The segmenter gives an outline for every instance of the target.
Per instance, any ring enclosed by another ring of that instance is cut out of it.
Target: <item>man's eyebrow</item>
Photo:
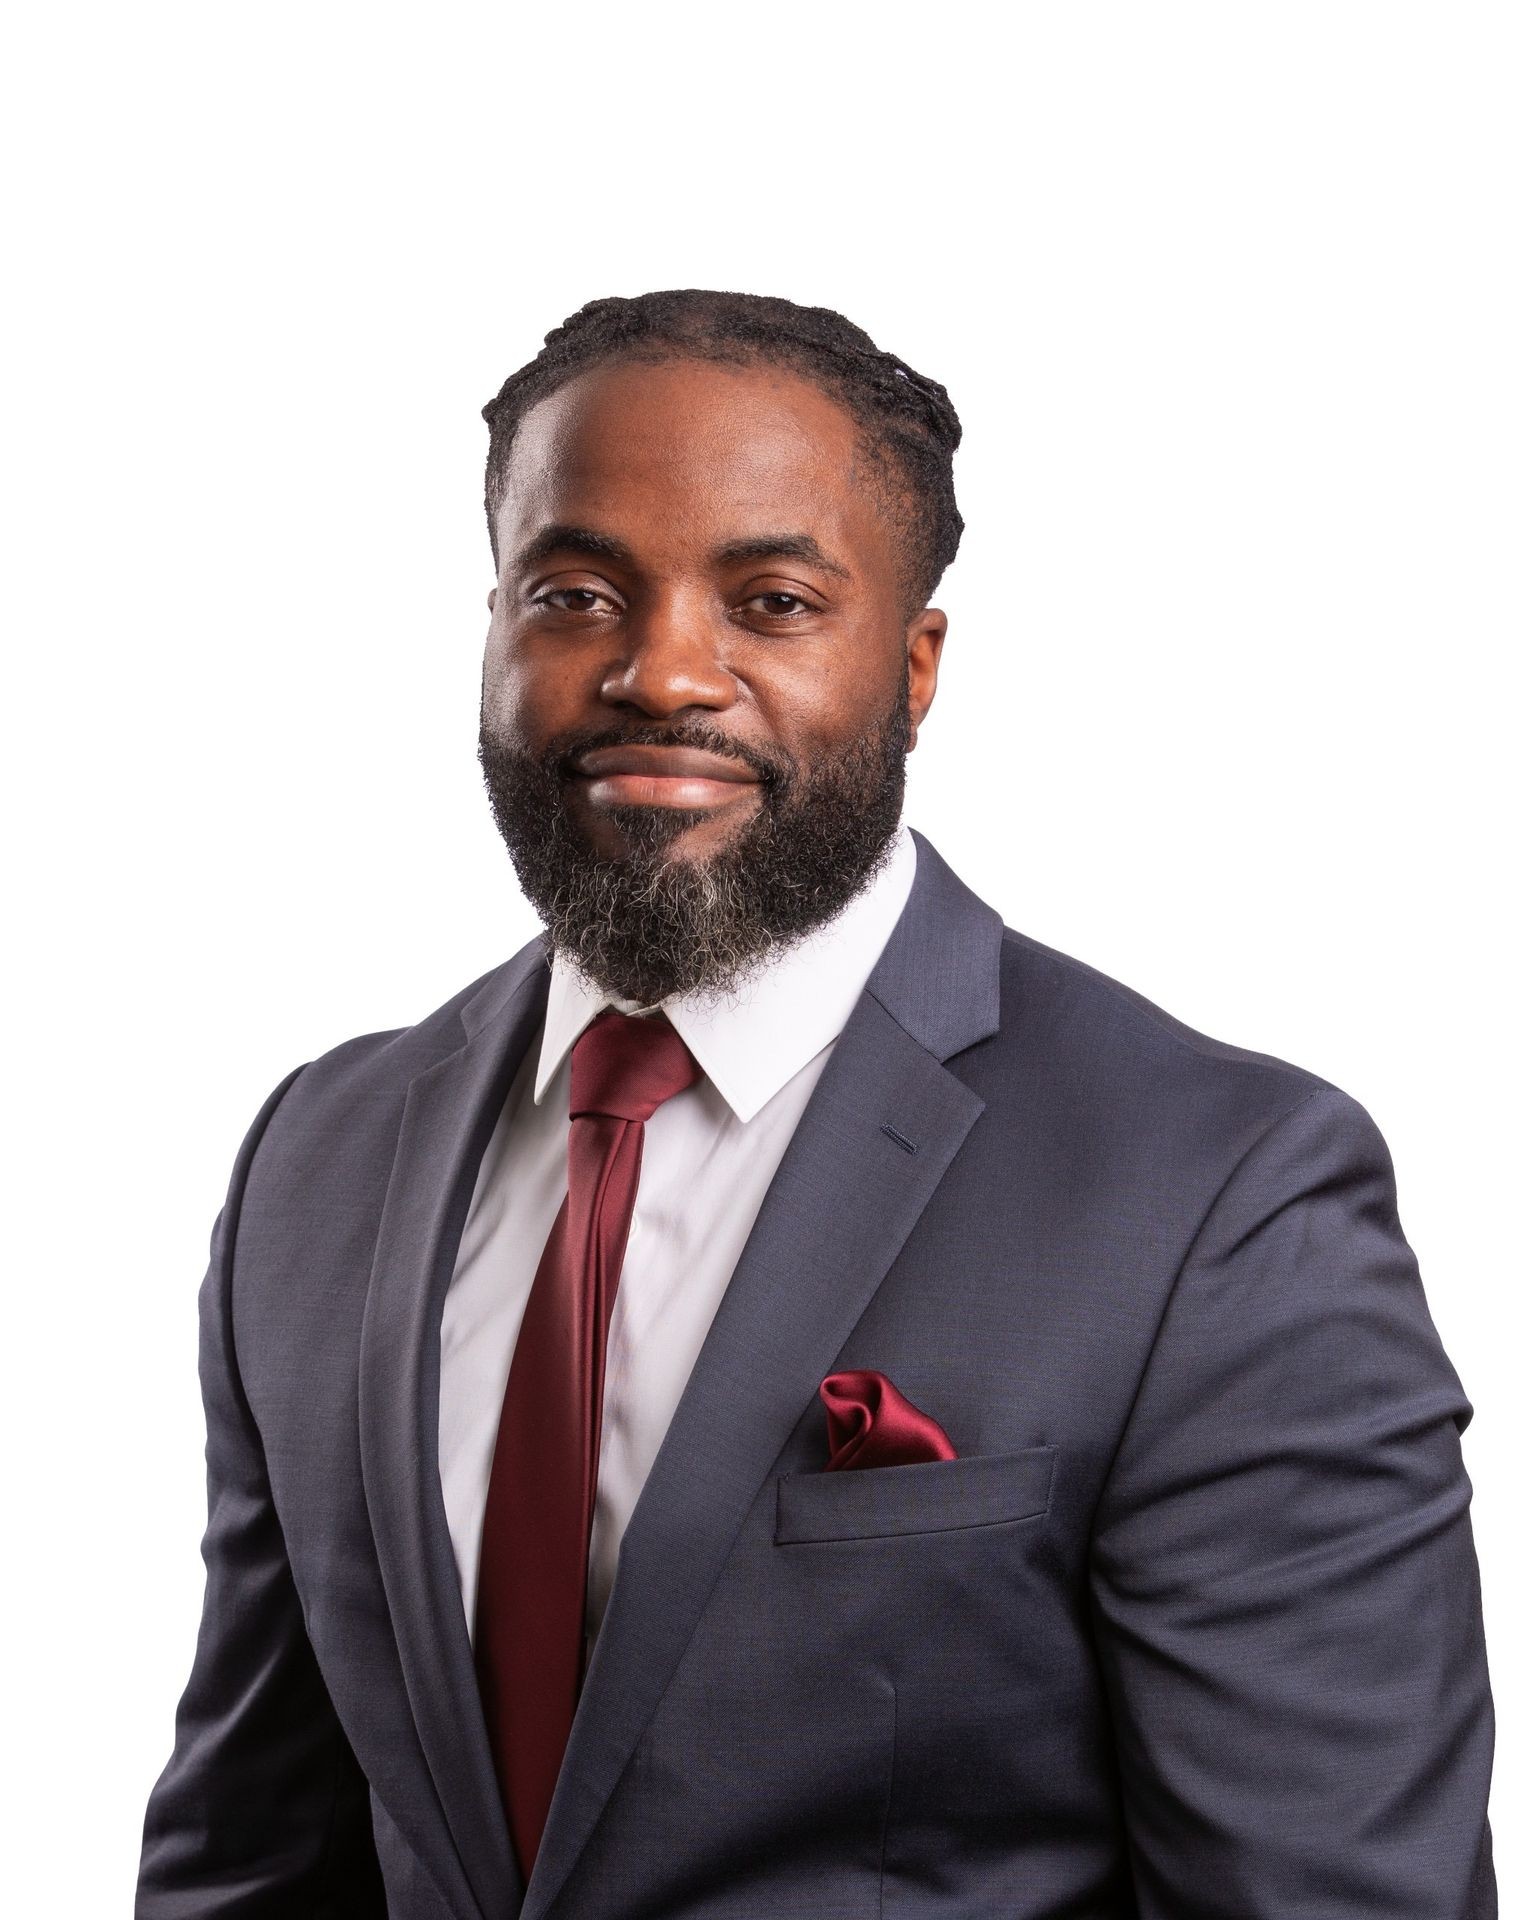
[[[853,578],[849,570],[826,553],[817,541],[808,534],[785,533],[757,536],[731,542],[717,549],[713,556],[716,565],[727,566],[759,560],[783,558],[800,560],[845,581]]]
[[[718,567],[775,559],[800,560],[844,581],[852,579],[849,569],[831,557],[811,535],[802,533],[771,533],[734,540],[716,549],[711,558]],[[635,564],[631,551],[615,537],[575,524],[555,523],[538,530],[517,554],[517,567],[524,571],[561,553],[577,553],[627,566]]]
[[[546,526],[533,536],[517,554],[518,570],[525,570],[560,553],[575,552],[625,565],[633,565],[633,556],[624,544],[611,536],[578,525],[557,523]]]

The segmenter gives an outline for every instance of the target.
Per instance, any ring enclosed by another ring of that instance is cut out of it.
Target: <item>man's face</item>
[[[865,885],[888,851],[900,819],[906,757],[934,695],[945,615],[905,610],[898,545],[850,414],[808,382],[776,367],[624,363],[584,373],[530,409],[517,434],[497,529],[499,569],[485,659],[480,748],[494,812],[523,886],[558,946],[602,988],[649,1005],[673,992],[728,993],[764,958],[832,916]]]

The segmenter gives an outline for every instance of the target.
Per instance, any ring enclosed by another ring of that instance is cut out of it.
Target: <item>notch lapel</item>
[[[438,1411],[441,1315],[482,1156],[547,1001],[548,971],[537,939],[520,950],[462,1010],[467,1043],[424,1068],[410,1082],[379,1231],[362,1330],[359,1418],[365,1493],[407,1692],[427,1767],[428,1809],[390,1805],[388,1810],[462,1920],[501,1920],[517,1911],[522,1888],[504,1819],[480,1701],[438,1468]]]
[[[923,835],[914,833],[919,860],[912,894],[825,1068],[777,1170],[623,1538],[618,1570],[523,1906],[523,1920],[544,1920],[560,1894],[673,1675],[753,1500],[832,1363],[898,1255],[985,1103],[942,1063],[998,1029],[1001,916],[961,883]]]

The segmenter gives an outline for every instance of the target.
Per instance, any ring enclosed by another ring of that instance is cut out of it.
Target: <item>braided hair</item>
[[[895,524],[910,612],[925,605],[957,551],[964,524],[955,500],[952,465],[962,428],[944,387],[876,346],[870,336],[839,313],[774,297],[693,288],[591,300],[546,336],[542,352],[508,379],[482,412],[490,430],[484,500],[494,555],[497,519],[508,485],[509,456],[520,422],[533,405],[588,369],[621,361],[703,360],[735,365],[771,364],[803,375],[848,411],[863,431],[863,450],[878,484],[878,497]]]

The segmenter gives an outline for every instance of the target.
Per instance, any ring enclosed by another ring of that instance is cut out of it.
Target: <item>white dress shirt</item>
[[[597,1490],[589,1564],[588,1647],[595,1639],[612,1587],[619,1544],[777,1167],[818,1079],[907,901],[916,868],[916,843],[903,823],[885,864],[840,914],[758,969],[732,1000],[710,1006],[684,994],[659,1003],[704,1070],[695,1084],[665,1102],[646,1124],[639,1183],[608,1342]],[[601,995],[556,953],[542,1035],[529,1046],[481,1165],[441,1323],[439,1470],[467,1620],[472,1635],[481,1532],[494,1445],[514,1345],[544,1246],[566,1192],[571,1047],[593,1017],[611,1002],[629,1013],[649,1011],[634,1002]]]

